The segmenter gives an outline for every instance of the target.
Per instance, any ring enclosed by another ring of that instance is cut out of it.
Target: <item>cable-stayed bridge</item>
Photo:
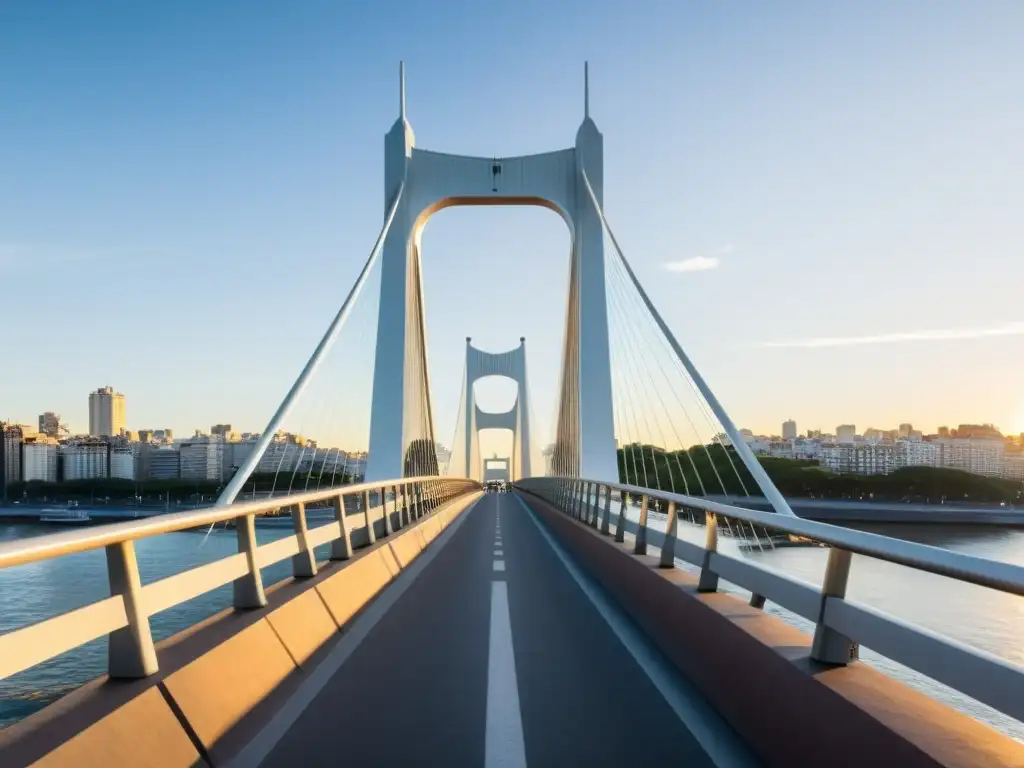
[[[108,674],[0,734],[0,764],[5,765],[709,765],[1021,765],[1024,748],[1010,737],[859,661],[861,644],[1011,719],[1024,719],[1024,675],[1018,665],[846,598],[856,554],[1022,596],[1024,568],[795,517],[634,272],[604,210],[603,138],[590,114],[589,83],[584,88],[584,116],[572,147],[520,157],[471,157],[419,149],[406,114],[403,71],[398,118],[384,139],[384,221],[359,276],[298,377],[212,507],[45,536],[0,546],[0,567],[27,566],[90,550],[105,550],[110,597],[0,636],[0,678],[15,675],[98,638],[108,638]],[[561,216],[570,233],[560,368],[548,439],[541,439],[527,372],[527,340],[491,352],[467,340],[450,456],[440,462],[428,352],[421,242],[425,222],[445,207],[539,205]],[[344,378],[360,364],[336,353],[350,317],[377,298],[373,363],[366,422],[368,456],[362,478],[337,467],[340,452],[303,439],[280,452],[281,434],[331,429],[347,401]],[[234,527],[237,553],[156,581],[143,580],[135,544],[171,532],[220,526]],[[222,614],[159,643],[153,642],[152,617],[230,583],[232,604]],[[814,584],[774,570],[745,553],[813,542],[829,547],[826,567]],[[485,493],[481,431],[511,432],[508,467],[513,493]],[[477,381],[495,375],[514,381],[517,395],[505,411],[486,410],[478,404]],[[257,540],[258,520],[285,511],[293,531],[269,544]],[[265,585],[265,568],[289,561],[291,578]],[[771,513],[743,506],[747,495],[768,501]],[[765,612],[766,604],[783,607],[792,621]]]

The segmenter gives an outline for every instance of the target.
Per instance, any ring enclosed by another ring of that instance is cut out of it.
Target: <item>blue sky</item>
[[[789,2],[758,6],[721,2],[591,2],[444,3],[98,2],[5,3],[0,9],[0,250],[6,372],[0,379],[0,417],[32,422],[42,410],[59,410],[76,429],[87,427],[87,391],[109,383],[127,394],[129,428],[171,426],[182,433],[225,420],[244,430],[260,430],[318,339],[368,253],[382,220],[383,135],[397,116],[397,60],[407,61],[408,113],[419,147],[470,154],[510,155],[570,147],[582,115],[582,61],[591,61],[591,110],[605,137],[605,208],[642,281],[738,424],[772,432],[786,416],[803,429],[853,421],[859,427],[992,421],[1009,431],[1024,431],[1024,308],[1024,100],[1024,6],[1016,2]],[[465,335],[496,351],[527,337],[534,399],[544,423],[552,411],[563,317],[568,235],[559,218],[542,209],[451,209],[429,222],[423,239],[431,370],[438,438],[453,432]],[[338,363],[310,394],[357,426],[365,419],[357,404],[368,387],[376,296],[372,282],[337,351]],[[483,382],[482,406],[508,406],[508,388]]]

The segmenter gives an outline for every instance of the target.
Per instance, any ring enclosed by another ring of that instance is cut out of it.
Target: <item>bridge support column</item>
[[[706,512],[706,529],[705,550],[698,582],[698,592],[716,592],[718,585],[718,576],[710,567],[711,556],[717,552],[718,538],[718,522],[717,515],[712,512]]]
[[[254,525],[255,515],[249,514],[235,519],[236,535],[239,552],[244,553],[247,561],[248,573],[233,582],[233,606],[237,609],[251,609],[263,607],[267,602],[264,591],[260,569],[256,559],[257,544]]]
[[[634,554],[644,555],[647,551],[647,530],[648,514],[649,496],[645,493],[642,498],[639,520],[634,549]]]
[[[362,500],[364,511],[364,518],[368,539],[368,545],[372,545],[376,542],[376,538],[372,522],[370,501],[371,503],[371,499],[369,491],[363,491]]]
[[[157,672],[158,664],[148,617],[142,604],[141,582],[133,541],[126,541],[106,546],[106,555],[110,595],[122,597],[128,625],[110,633],[108,648],[108,674],[113,678],[142,678]]]
[[[293,531],[298,540],[300,552],[292,557],[293,574],[294,578],[308,578],[316,575],[317,571],[315,556],[313,550],[309,545],[307,537],[308,533],[305,504],[301,502],[295,505],[292,515],[293,521]]]
[[[678,530],[678,525],[676,503],[670,500],[668,507],[666,529],[659,565],[663,568],[671,568],[675,567],[675,547]]]
[[[627,494],[621,491],[619,491],[621,504],[619,512],[614,540],[618,543],[623,543],[625,530],[627,503]]]
[[[610,486],[605,488],[606,496],[605,495],[604,513],[600,531],[602,535],[610,535],[610,517],[611,499],[612,491]]]
[[[335,519],[340,528],[341,536],[332,542],[330,560],[349,560],[352,556],[351,536],[346,517],[344,503],[344,498],[342,494],[338,494],[333,501],[335,513]]]
[[[858,658],[858,647],[850,638],[826,625],[824,616],[827,603],[830,598],[844,598],[853,554],[850,551],[832,547],[829,552],[821,593],[821,600],[811,652],[811,659],[828,664],[845,665]]]

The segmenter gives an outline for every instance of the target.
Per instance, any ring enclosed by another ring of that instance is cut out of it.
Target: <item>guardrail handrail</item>
[[[825,664],[842,666],[858,658],[860,644],[961,692],[1024,723],[1024,669],[1010,661],[846,598],[853,553],[859,554],[1024,597],[1024,567],[801,518],[743,508],[707,499],[626,484],[567,477],[539,477],[520,480],[516,486],[551,503],[557,510],[605,535],[611,535],[612,498],[617,495],[620,505],[614,533],[615,541],[624,544],[626,528],[635,532],[632,553],[645,556],[649,542],[661,548],[660,567],[673,568],[678,558],[698,567],[697,592],[716,592],[720,578],[751,591],[750,606],[760,610],[768,599],[815,625],[809,659]],[[721,553],[718,547],[719,518],[736,519],[831,546],[820,587],[753,560]],[[681,507],[705,512],[705,546],[678,538],[678,512]],[[648,528],[650,500],[667,502],[665,532]],[[640,498],[639,520],[627,519],[627,497]]]
[[[370,482],[161,515],[0,544],[0,569],[86,551],[104,549],[111,596],[0,635],[0,680],[98,638],[108,635],[108,675],[117,678],[141,678],[159,671],[149,617],[226,584],[233,583],[232,606],[237,609],[261,608],[267,603],[260,569],[291,558],[293,578],[308,578],[316,575],[319,565],[313,553],[318,546],[331,545],[329,560],[349,560],[357,543],[372,545],[376,540],[375,526],[381,528],[384,538],[422,518],[443,503],[481,488],[479,482],[466,478],[423,476]],[[142,585],[134,541],[231,520],[235,523],[238,552]],[[279,509],[291,509],[292,534],[261,545],[256,540],[255,517]],[[313,528],[308,527],[307,505],[330,501],[335,519]],[[360,501],[356,511],[346,509],[345,499],[355,497]],[[362,542],[356,542],[353,533],[363,531]]]
[[[929,545],[897,539],[878,534],[855,530],[823,522],[734,506],[697,497],[625,484],[574,478],[551,477],[546,479],[599,484],[638,497],[646,496],[754,523],[860,554],[1009,593],[1024,596],[1024,567]]]
[[[43,535],[0,544],[0,568],[9,567],[100,548],[109,544],[135,540],[165,533],[181,531],[247,516],[263,514],[297,505],[331,500],[340,494],[346,496],[378,491],[383,487],[390,488],[394,485],[409,485],[440,480],[438,476],[419,476],[409,478],[363,483],[258,500],[205,507],[186,511],[166,513],[146,518],[100,525],[88,528]]]

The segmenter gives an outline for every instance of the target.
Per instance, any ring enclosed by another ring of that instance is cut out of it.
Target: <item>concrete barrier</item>
[[[268,605],[260,610],[223,612],[158,644],[159,673],[141,680],[121,681],[102,677],[87,684],[22,721],[0,732],[0,767],[91,768],[118,766],[169,768],[222,765],[238,752],[306,678],[316,674],[317,666],[356,617],[443,530],[479,497],[479,492],[450,502],[417,523],[354,553],[352,560],[325,563],[314,578],[288,579],[267,590]]]
[[[621,544],[566,516],[540,498],[523,493],[524,499],[558,540],[647,633],[664,654],[730,724],[768,766],[851,767],[873,766],[984,768],[1024,765],[1024,745],[962,714],[859,662],[843,667],[829,667],[810,661],[811,637],[730,594],[697,592],[697,579],[681,570],[659,568],[659,557],[632,555],[632,542]]]

